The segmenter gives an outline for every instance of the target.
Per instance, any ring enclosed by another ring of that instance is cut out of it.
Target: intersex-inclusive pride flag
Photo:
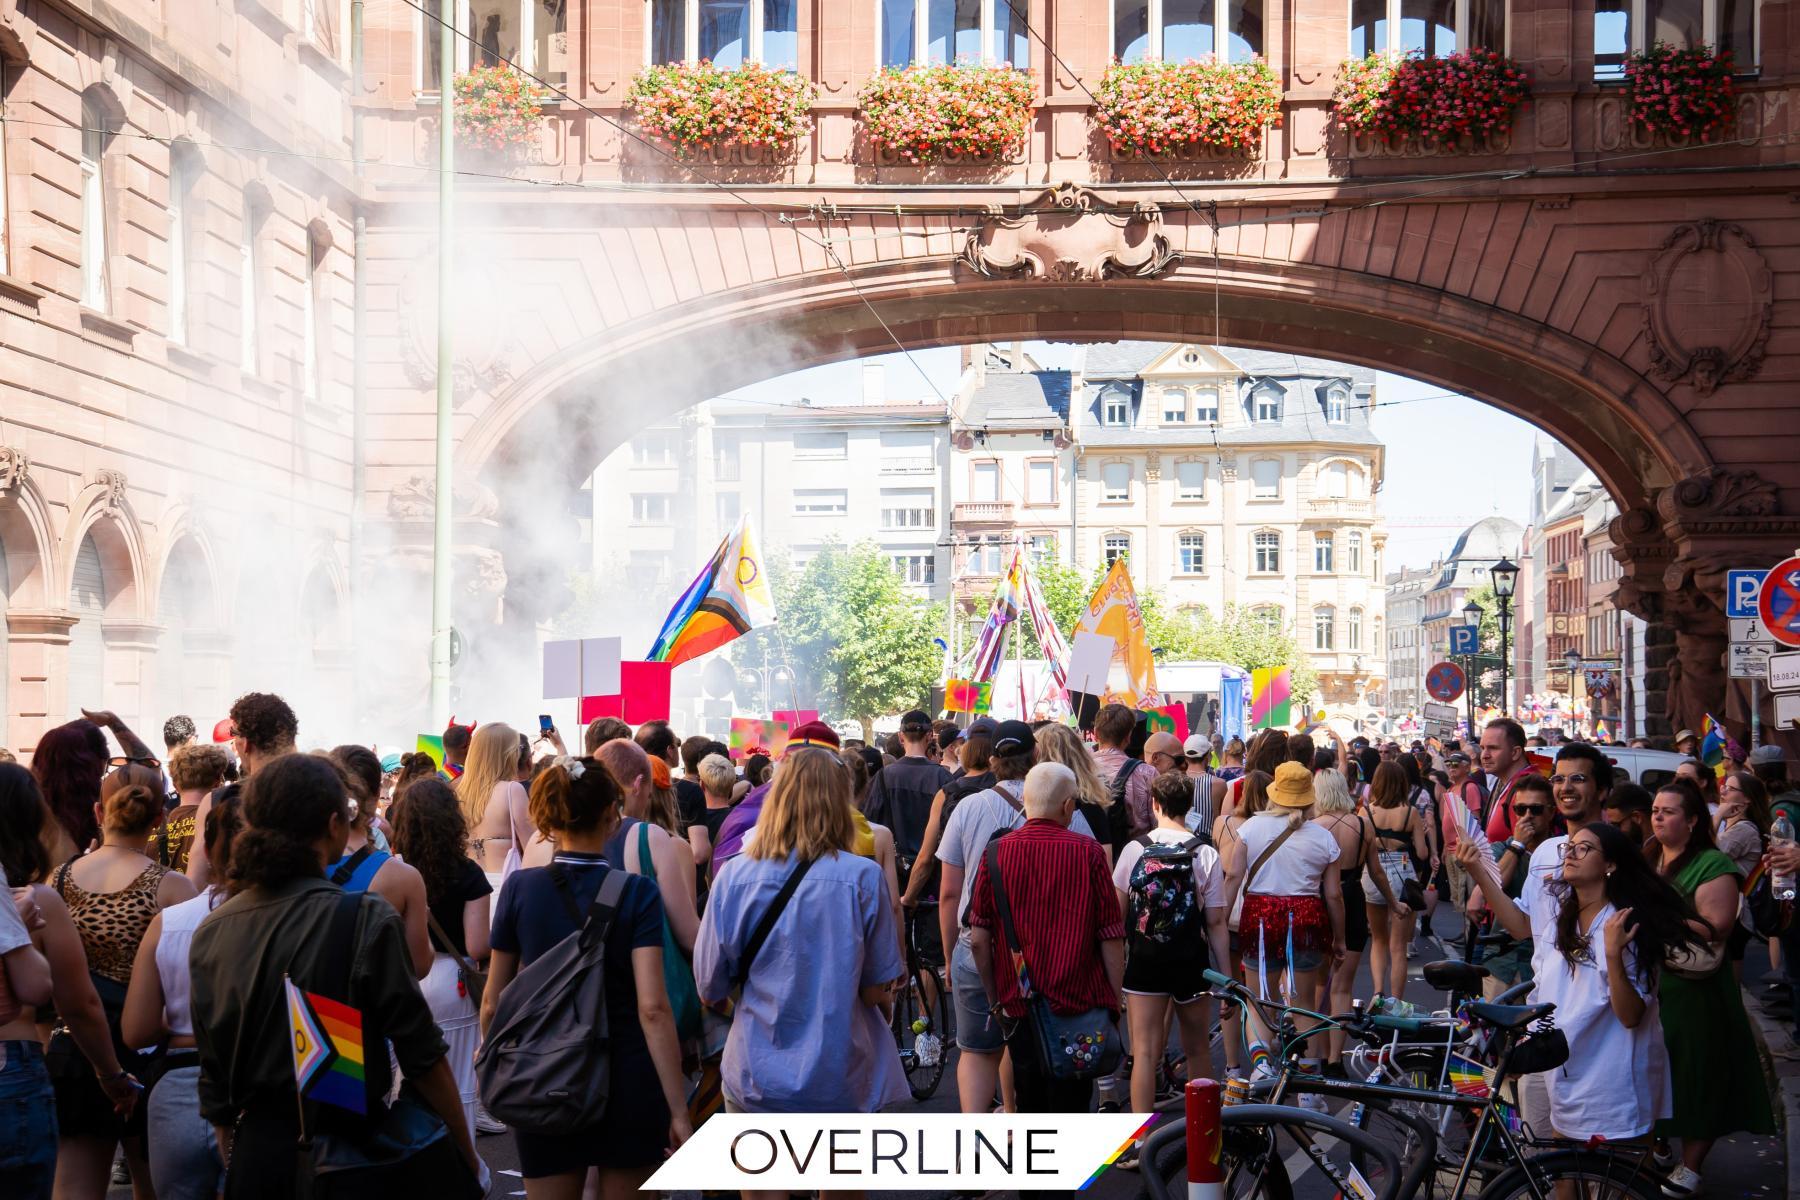
[[[749,515],[745,513],[702,571],[671,609],[646,661],[680,664],[715,649],[756,628],[774,624],[776,617],[772,593],[755,541]]]
[[[361,1012],[329,998],[302,991],[284,977],[289,1012],[296,1081],[301,1097],[367,1115],[364,1073],[365,1061]]]
[[[1291,672],[1289,667],[1253,669],[1252,680],[1251,726],[1255,729],[1276,728],[1291,724]]]

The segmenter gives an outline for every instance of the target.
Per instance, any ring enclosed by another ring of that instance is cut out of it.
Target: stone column
[[[156,741],[152,724],[159,727],[164,716],[148,712],[147,707],[154,692],[155,659],[163,626],[147,622],[102,618],[102,635],[105,647],[105,704],[148,743],[154,746]]]
[[[66,611],[11,609],[6,614],[8,643],[6,693],[10,707],[8,718],[9,749],[25,762],[45,730],[59,723],[68,709],[68,644],[76,618]]]

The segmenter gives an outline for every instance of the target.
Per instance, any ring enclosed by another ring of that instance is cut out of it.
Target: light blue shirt
[[[905,973],[884,873],[875,862],[842,852],[818,859],[795,892],[760,950],[735,1011],[721,1066],[721,1088],[734,1105],[751,1112],[874,1112],[909,1096],[895,1042],[879,1010],[858,999],[860,988],[894,981]],[[767,909],[796,865],[793,857],[780,861],[740,856],[731,860],[712,887],[695,946],[694,969],[701,998],[715,1003],[730,994],[742,953]]]

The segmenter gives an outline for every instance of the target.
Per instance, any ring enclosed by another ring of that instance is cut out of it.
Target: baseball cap
[[[1785,753],[1780,746],[1770,744],[1759,746],[1752,750],[1748,760],[1751,765],[1769,765],[1784,762],[1786,757]]]
[[[216,723],[212,732],[212,739],[215,744],[231,742],[235,735],[235,724],[228,718]]]
[[[1471,761],[1468,755],[1460,751],[1452,751],[1445,756],[1445,762],[1449,765],[1468,765]]]
[[[1035,737],[1029,723],[1017,720],[1009,720],[999,723],[994,733],[994,751],[1003,755],[1017,753],[1022,749],[1031,748],[1035,743]]]
[[[1687,740],[1697,740],[1697,734],[1692,729],[1682,729],[1676,735],[1674,740],[1676,744],[1680,743]]]
[[[1184,756],[1191,759],[1204,759],[1210,754],[1213,748],[1211,740],[1205,734],[1194,734],[1187,738],[1183,747]]]
[[[900,720],[900,729],[902,733],[921,735],[931,733],[931,719],[928,714],[923,711],[914,709],[903,714]]]
[[[842,747],[837,732],[821,720],[802,724],[791,731],[786,746],[787,751],[806,747],[825,748],[836,751]]]
[[[976,734],[983,734],[993,737],[999,728],[999,722],[990,716],[983,715],[975,718],[967,728],[964,735],[965,739]]]

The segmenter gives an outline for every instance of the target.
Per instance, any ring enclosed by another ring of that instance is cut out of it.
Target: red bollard
[[[1221,1084],[1211,1079],[1188,1080],[1185,1090],[1185,1100],[1188,1200],[1221,1200],[1223,1192]]]

